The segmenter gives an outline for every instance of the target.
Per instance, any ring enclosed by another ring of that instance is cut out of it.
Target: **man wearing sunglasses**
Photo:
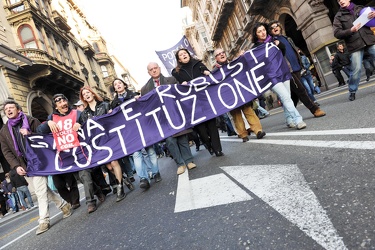
[[[54,108],[54,112],[50,115],[48,117],[46,122],[37,127],[37,133],[45,134],[54,133],[56,145],[58,145],[56,133],[63,129],[58,126],[59,122],[65,129],[68,123],[73,125],[72,129],[76,131],[80,128],[80,124],[77,123],[80,112],[71,109],[68,104],[68,99],[62,94],[55,94],[52,99],[52,103]],[[71,204],[73,209],[80,207],[79,192],[76,178],[73,173],[63,173],[63,174],[52,175],[53,182],[62,198]],[[65,122],[69,119],[75,120],[75,123],[71,123]]]
[[[295,105],[296,106],[299,100],[306,106],[315,117],[321,117],[327,114],[317,106],[309,97],[306,90],[303,85],[301,79],[302,62],[298,52],[298,49],[295,45],[291,38],[282,35],[282,26],[278,21],[274,20],[268,24],[268,28],[269,34],[274,37],[272,39],[277,40],[285,45],[285,57],[290,68],[292,76],[291,82],[290,86],[292,94],[292,98]]]

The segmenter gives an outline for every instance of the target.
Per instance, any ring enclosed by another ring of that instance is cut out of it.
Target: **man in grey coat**
[[[193,130],[189,129],[167,138],[166,139],[166,144],[173,158],[178,165],[177,174],[181,174],[185,172],[186,168],[191,169],[195,168],[197,166],[193,162],[193,156],[191,152],[188,140],[187,134]],[[150,62],[147,67],[148,72],[151,77],[146,84],[142,87],[141,91],[141,95],[145,95],[149,92],[161,85],[178,84],[178,81],[173,77],[164,77],[161,73],[159,65],[155,62]]]

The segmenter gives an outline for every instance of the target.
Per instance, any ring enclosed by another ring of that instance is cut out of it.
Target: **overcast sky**
[[[110,53],[115,55],[130,72],[130,73],[141,86],[145,84],[150,77],[147,72],[147,64],[151,61],[157,61],[161,67],[163,75],[168,75],[159,59],[155,51],[165,50],[175,45],[183,37],[182,26],[182,19],[184,12],[180,7],[180,0],[138,0],[134,1],[128,0],[111,0],[107,1],[97,0],[80,0],[79,4],[82,8],[87,18],[88,22],[96,27],[107,42]],[[119,74],[123,72],[116,72]]]

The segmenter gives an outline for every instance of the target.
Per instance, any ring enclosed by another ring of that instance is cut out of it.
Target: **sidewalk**
[[[14,211],[10,211],[4,216],[0,215],[0,225],[10,221],[17,217],[21,216],[32,211],[37,210],[38,210],[38,206],[37,202],[34,202],[34,207],[28,210],[24,210],[20,209],[18,212],[14,213],[12,212]]]

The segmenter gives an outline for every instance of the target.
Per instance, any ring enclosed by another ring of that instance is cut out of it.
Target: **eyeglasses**
[[[57,103],[61,101],[61,100],[65,100],[66,102],[67,98],[65,97],[59,97],[53,100],[55,101],[53,102]]]
[[[280,26],[281,25],[278,24],[271,26],[272,31],[273,30]]]
[[[215,57],[222,55],[225,55],[225,52],[223,51],[215,55]]]

